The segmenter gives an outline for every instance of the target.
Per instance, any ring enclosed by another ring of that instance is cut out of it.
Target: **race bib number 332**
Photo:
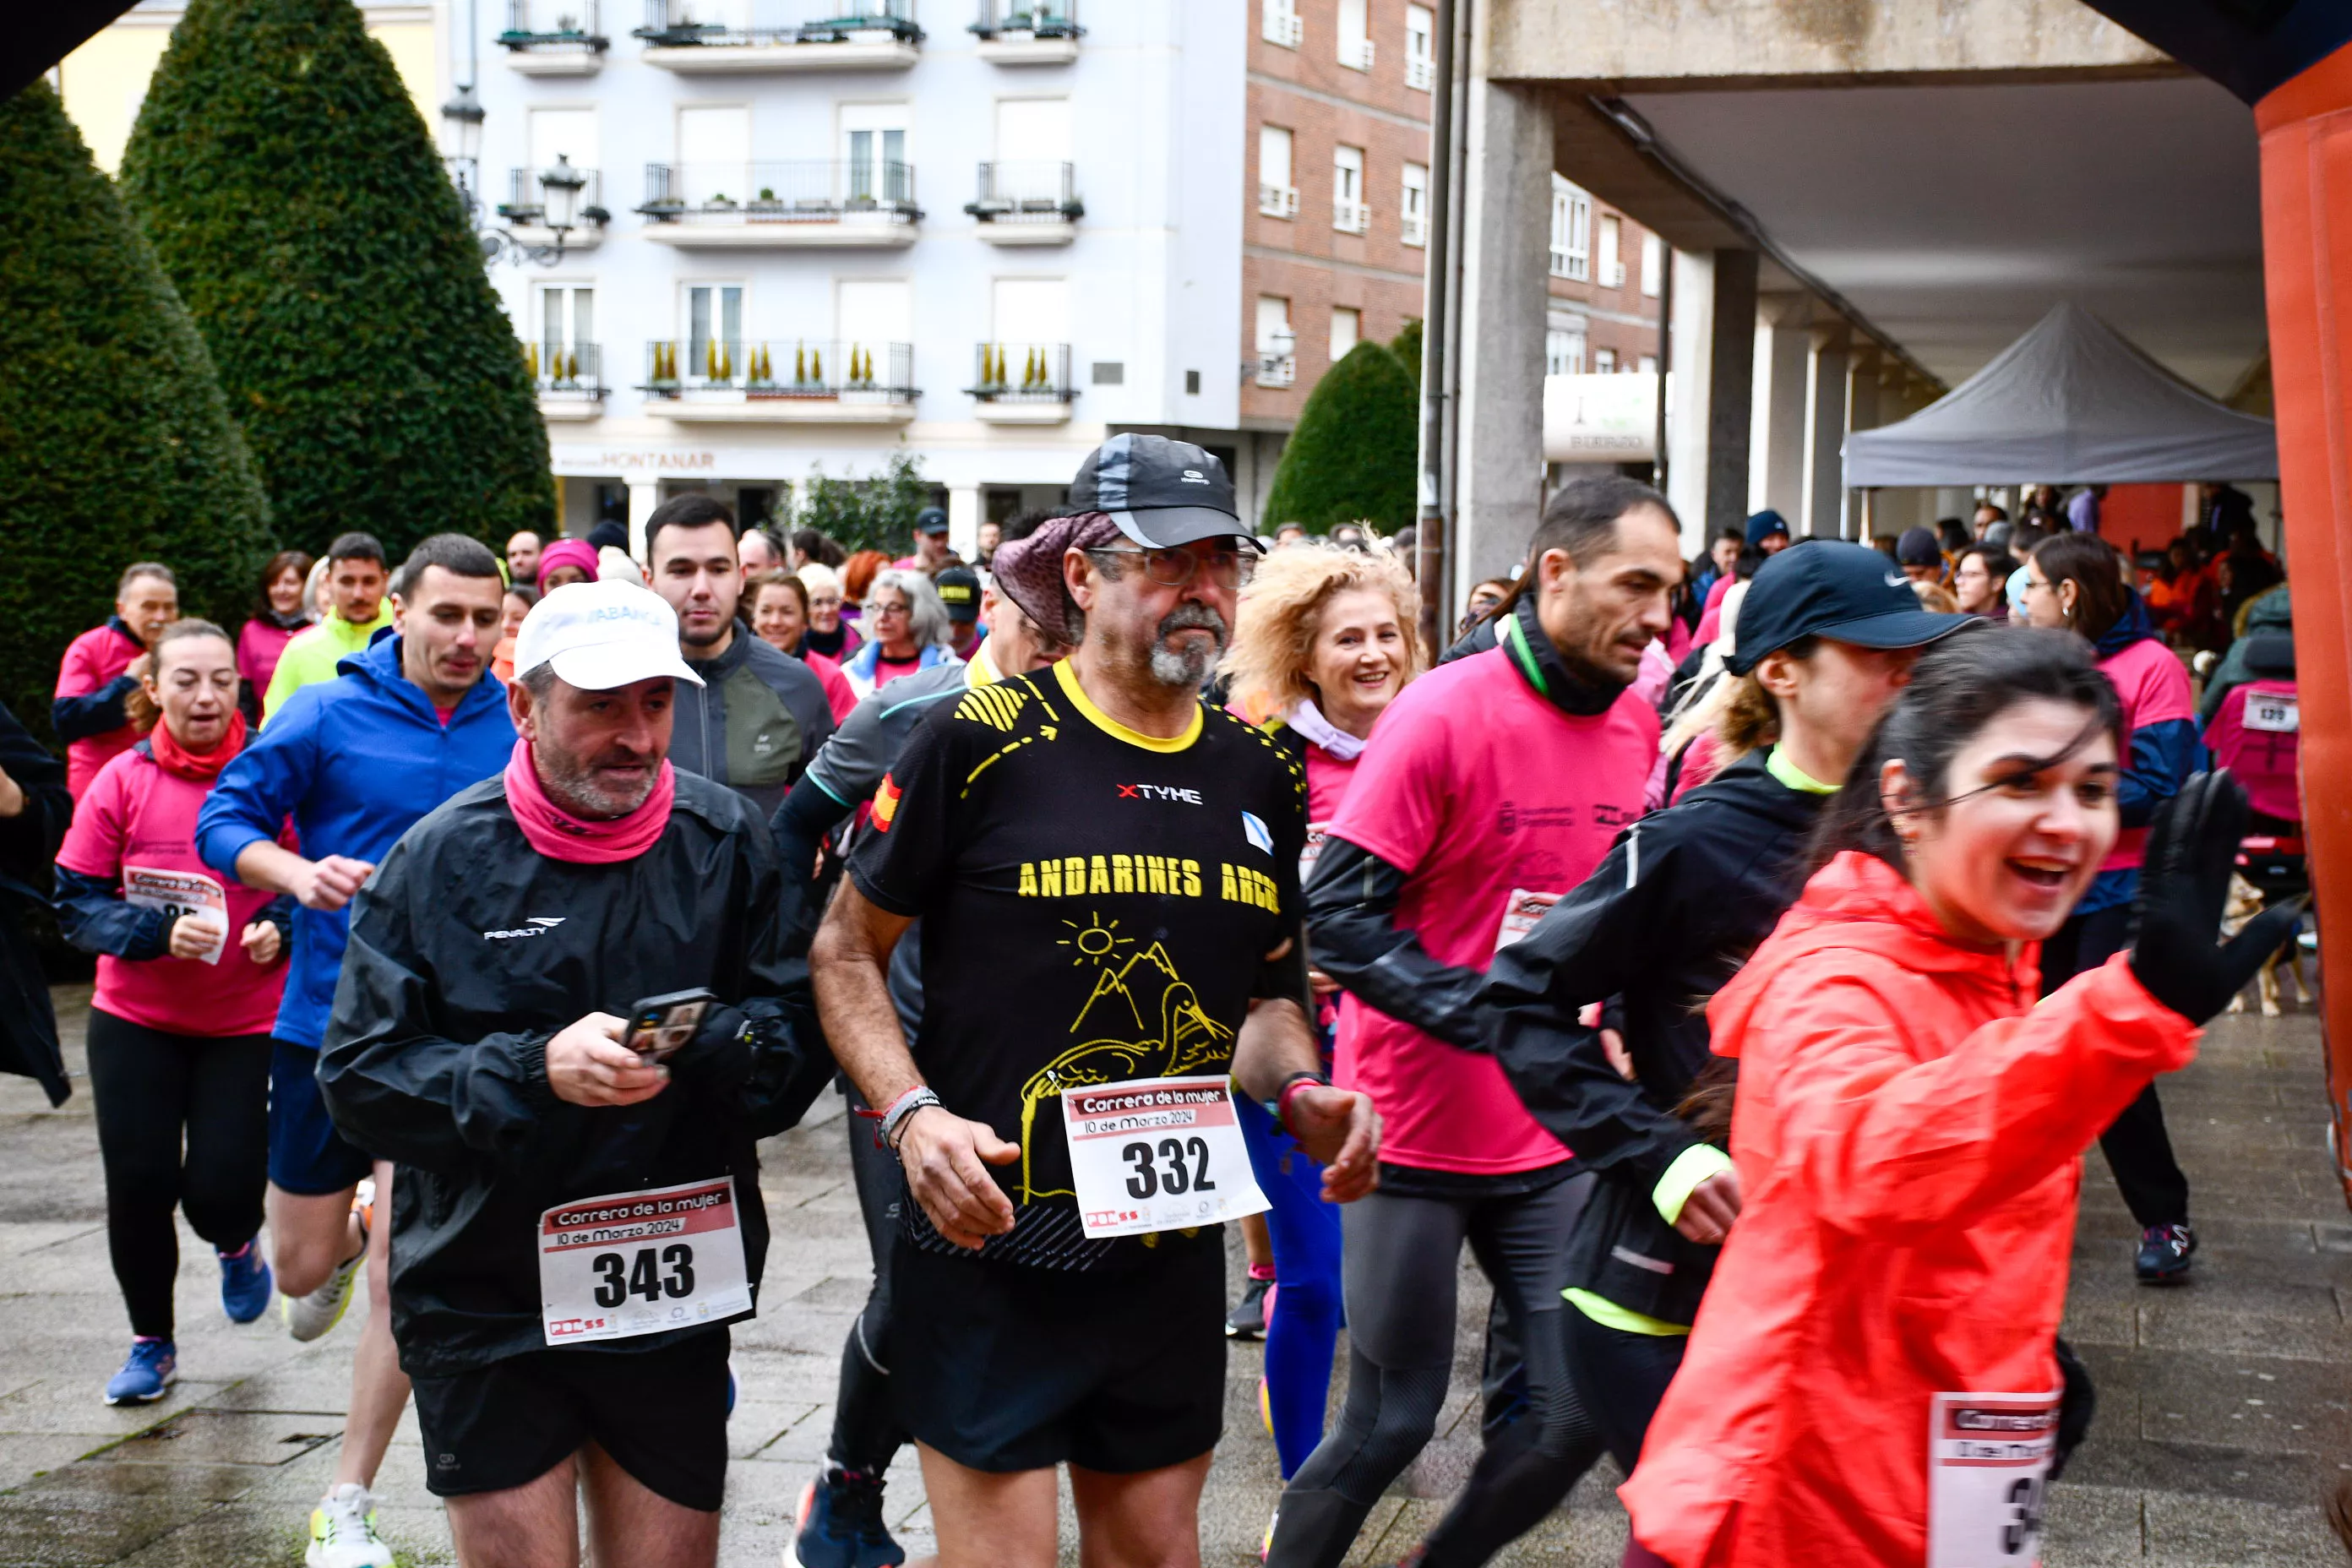
[[[752,1308],[732,1178],[721,1177],[669,1187],[604,1195],[559,1205],[541,1214],[538,1238],[544,1333],[549,1345],[610,1340],[724,1321]]]
[[[1205,1226],[1265,1211],[1272,1206],[1255,1184],[1225,1077],[1197,1077],[1132,1080],[1064,1092],[1061,1098],[1078,1205],[1086,1236],[1099,1238]]]

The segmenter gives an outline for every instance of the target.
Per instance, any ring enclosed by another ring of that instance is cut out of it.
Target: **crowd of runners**
[[[52,719],[64,763],[0,715],[0,876],[53,890],[58,929],[98,963],[87,1040],[113,1265],[133,1338],[105,1401],[153,1402],[174,1380],[178,1217],[215,1251],[224,1312],[319,1340],[366,1287],[338,1471],[310,1519],[311,1568],[391,1568],[372,1489],[407,1405],[467,1568],[713,1563],[726,1486],[730,1325],[754,1316],[772,1249],[756,1147],[838,1086],[874,1280],[844,1344],[828,1454],[794,1504],[800,1568],[895,1565],[884,1477],[911,1442],[948,1568],[1054,1563],[1064,1468],[1088,1564],[1197,1564],[1199,1501],[1225,1416],[1228,1340],[1265,1340],[1259,1403],[1286,1482],[1264,1561],[1338,1568],[1378,1501],[1433,1437],[1452,1375],[1462,1249],[1491,1282],[1478,1460],[1409,1563],[1482,1564],[1553,1510],[1605,1452],[1625,1474],[1631,1564],[2032,1563],[2043,1489],[2090,1427],[2095,1391],[2060,1338],[2083,1152],[2098,1142],[2144,1231],[2136,1272],[2161,1285],[2191,1267],[2189,1195],[2153,1086],[2292,934],[2300,907],[2282,878],[2221,934],[2243,845],[2295,830],[2293,661],[2283,588],[2244,597],[2199,707],[2183,637],[2211,632],[2177,558],[2148,578],[2088,529],[1869,547],[1790,535],[1767,512],[1687,564],[1666,499],[1631,479],[1579,479],[1552,495],[1513,575],[1475,586],[1456,643],[1428,648],[1410,563],[1376,537],[1255,539],[1214,456],[1161,436],[1118,435],[1087,458],[1060,513],[990,523],[967,563],[927,510],[903,559],[749,529],[702,494],[583,539],[429,537],[397,562],[364,532],[270,560],[241,627],[184,617],[168,563],[129,564],[111,616],[66,650]],[[0,973],[27,1001],[0,1043],[59,1100],[68,1090],[45,994],[10,930]],[[1225,1221],[1244,1232],[1246,1287],[1229,1298]]]

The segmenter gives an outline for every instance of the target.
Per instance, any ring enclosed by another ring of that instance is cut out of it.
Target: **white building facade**
[[[1245,22],[1237,0],[447,0],[450,71],[477,90],[482,219],[538,250],[493,261],[491,274],[538,378],[567,532],[617,516],[637,524],[667,496],[698,489],[732,500],[746,519],[783,522],[809,474],[868,478],[904,450],[946,494],[953,540],[967,552],[982,519],[1057,503],[1085,453],[1115,429],[1158,429],[1203,442],[1247,469],[1260,446],[1240,433],[1241,252]],[[561,257],[545,253],[568,212]]]

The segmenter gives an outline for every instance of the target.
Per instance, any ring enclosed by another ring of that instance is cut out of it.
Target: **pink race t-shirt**
[[[54,696],[61,698],[84,696],[103,689],[122,675],[145,648],[109,622],[81,634],[70,643],[62,659]],[[68,786],[72,798],[79,802],[105,763],[138,742],[139,730],[127,723],[109,731],[76,739],[68,744]]]
[[[194,843],[197,816],[211,784],[172,775],[140,750],[118,754],[100,770],[80,799],[56,863],[83,876],[114,879],[136,871],[200,876],[225,892],[227,920],[224,950],[217,963],[165,956],[138,962],[100,954],[93,1005],[119,1017],[166,1033],[205,1037],[269,1034],[277,1017],[286,970],[285,954],[267,968],[254,964],[238,940],[273,895],[221,879],[198,858]]]
[[[1639,816],[1660,733],[1655,710],[1630,692],[1591,719],[1566,715],[1532,689],[1499,648],[1444,665],[1409,686],[1381,716],[1329,832],[1411,874],[1394,918],[1439,962],[1486,972],[1497,948],[1526,933],[1543,909],[1586,879],[1621,829]],[[1404,1166],[1474,1174],[1503,1174],[1541,1168],[1569,1159],[1569,1152],[1528,1114],[1493,1058],[1463,1051],[1370,1008],[1350,994],[1342,1005],[1336,1081],[1370,1095],[1383,1120],[1382,1161]]]
[[[2195,725],[2195,707],[2190,681],[2181,659],[2162,641],[2150,637],[2132,643],[2097,664],[2119,695],[2122,717],[2118,755],[2129,758],[2132,734],[2137,729],[2171,721]],[[2120,829],[2113,850],[2101,866],[2101,872],[2138,868],[2143,864],[2148,826]]]

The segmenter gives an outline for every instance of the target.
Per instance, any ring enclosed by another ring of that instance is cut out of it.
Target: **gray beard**
[[[1224,652],[1229,639],[1229,628],[1222,617],[1209,606],[1195,604],[1181,605],[1164,618],[1156,628],[1148,665],[1152,679],[1168,687],[1196,689],[1203,684]],[[1172,632],[1193,628],[1205,629],[1213,634],[1213,642],[1205,647],[1188,643],[1186,652],[1169,647],[1166,640]]]
[[[552,800],[569,813],[587,820],[610,820],[627,815],[644,804],[653,792],[658,774],[657,765],[642,788],[625,795],[599,786],[593,781],[593,774],[575,759],[542,743],[532,748],[542,784]]]

